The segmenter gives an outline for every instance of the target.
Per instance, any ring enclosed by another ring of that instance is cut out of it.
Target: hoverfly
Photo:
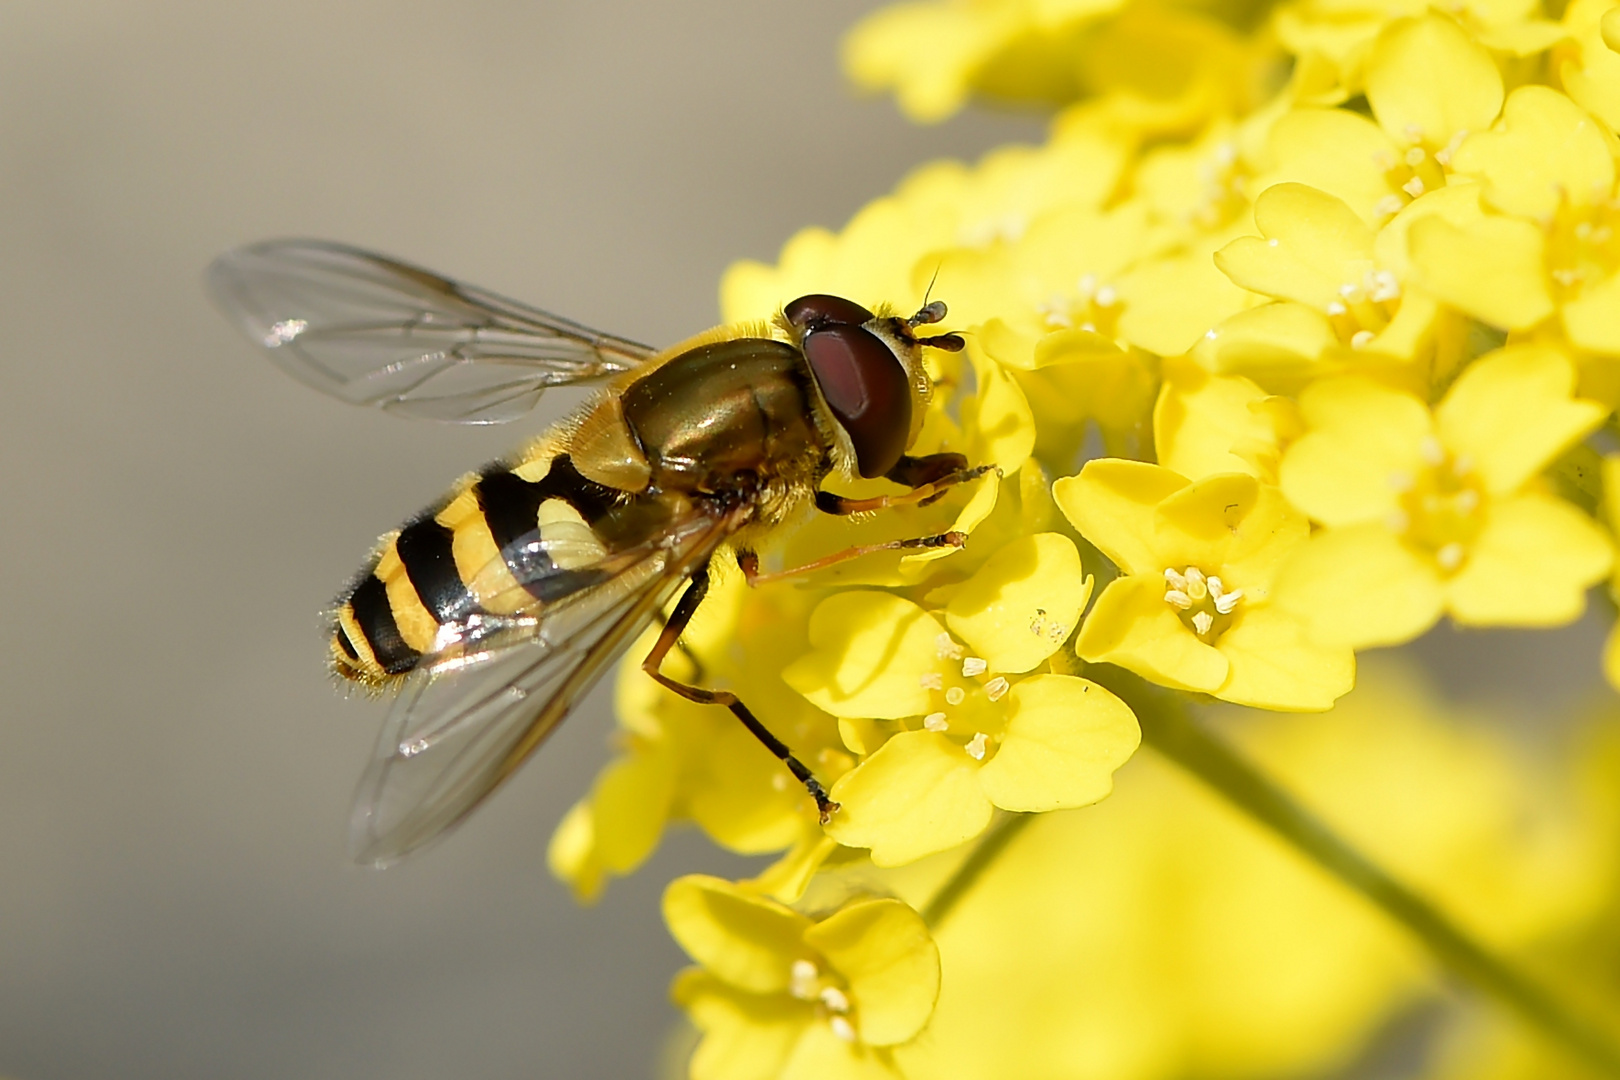
[[[957,453],[908,456],[932,392],[921,348],[962,349],[957,334],[917,335],[947,313],[938,300],[905,318],[829,295],[805,295],[785,305],[773,322],[722,326],[660,352],[381,255],[329,242],[278,239],[236,249],[212,263],[206,282],[223,311],[288,374],[339,399],[406,416],[473,424],[505,422],[527,413],[549,386],[597,386],[595,397],[511,456],[463,477],[445,497],[380,540],[368,563],[336,602],[329,634],[334,672],[363,686],[398,692],[357,795],[349,839],[357,860],[382,866],[433,840],[466,817],[519,767],[640,632],[664,618],[663,631],[641,666],[662,685],[693,701],[726,705],[804,786],[824,819],[837,809],[815,777],[733,694],[682,684],[659,670],[708,588],[710,559],[728,547],[751,582],[762,579],[754,544],[769,532],[812,510],[846,515],[937,498],[946,487],[983,474]],[[891,478],[911,490],[898,496],[851,500],[820,489],[831,475]],[[962,544],[957,533],[842,551],[811,568],[872,550]]]

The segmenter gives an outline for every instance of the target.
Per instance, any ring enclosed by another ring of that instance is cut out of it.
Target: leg
[[[866,499],[853,499],[820,490],[816,493],[815,504],[818,509],[828,514],[843,515],[875,511],[908,504],[926,505],[942,495],[949,487],[975,479],[996,468],[992,464],[954,471],[916,486],[910,492],[895,496],[882,496]],[[920,468],[930,468],[928,458],[910,460]],[[904,458],[897,471],[907,463]]]
[[[643,670],[662,685],[690,701],[702,704],[717,704],[726,706],[762,744],[783,762],[815,800],[821,821],[824,825],[839,808],[839,804],[830,800],[825,789],[809,770],[730,692],[705,690],[684,684],[662,674],[659,669],[664,658],[675,644],[705,595],[709,584],[708,570],[704,568],[695,573],[651,651],[642,663]]]
[[[759,572],[757,555],[752,552],[738,552],[738,563],[751,587],[770,582],[803,575],[842,562],[880,551],[944,547],[964,547],[967,535],[957,530],[943,534],[867,545],[854,546],[794,568],[770,573]]]

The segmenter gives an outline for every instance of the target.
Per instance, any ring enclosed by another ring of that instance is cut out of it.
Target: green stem
[[[997,859],[1011,841],[1037,816],[1025,813],[1014,813],[1006,816],[988,831],[956,871],[932,896],[921,914],[929,927],[938,927],[974,885],[985,869]]]
[[[1127,673],[1094,668],[1087,673],[1124,699],[1138,715],[1144,742],[1188,771],[1372,902],[1415,935],[1454,973],[1508,1006],[1607,1076],[1620,1078],[1620,1049],[1609,1033],[1571,1011],[1548,990],[1467,935],[1428,900],[1399,882],[1346,842],[1228,744],[1191,718],[1185,697],[1157,688]]]

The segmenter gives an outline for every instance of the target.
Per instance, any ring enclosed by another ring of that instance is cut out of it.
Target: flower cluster
[[[723,711],[676,699],[627,666],[618,686],[622,750],[553,838],[552,867],[586,898],[645,859],[669,822],[692,822],[731,851],[781,854],[749,882],[681,879],[665,900],[672,932],[702,968],[680,976],[675,995],[705,1034],[694,1077],[1006,1075],[1007,1047],[1024,1046],[1041,1075],[1132,1077],[1328,1070],[1424,982],[1413,956],[1247,832],[1145,765],[1128,767],[1134,789],[1102,804],[1141,737],[1121,679],[1279,713],[1328,711],[1357,684],[1357,650],[1409,642],[1444,620],[1470,627],[1554,627],[1575,621],[1614,565],[1611,527],[1620,522],[1620,457],[1599,458],[1620,392],[1620,18],[1594,0],[1553,13],[1532,0],[1499,4],[1294,0],[1276,5],[1089,0],[918,0],[875,13],[850,36],[847,58],[857,82],[893,91],[914,118],[938,120],[974,98],[1060,106],[1045,144],[923,166],[837,231],[805,229],[769,264],[734,265],[720,290],[727,320],[769,318],[784,298],[821,291],[911,310],[933,285],[966,352],[928,354],[938,392],[911,453],[954,451],[997,469],[933,502],[854,519],[817,518],[762,554],[780,569],[857,545],[961,531],[966,547],[884,551],[757,589],[724,570],[672,662],[689,677],[732,690],[828,784],[841,810],[823,827],[802,788]],[[1404,674],[1386,678],[1322,720],[1246,719],[1237,729],[1256,754],[1353,819],[1389,825],[1368,843],[1509,944],[1591,915],[1601,891],[1592,837],[1560,819],[1534,835],[1513,832],[1549,782],[1492,734],[1449,729]],[[975,843],[999,822],[1044,814],[993,875],[975,869]],[[980,874],[972,902],[938,923],[964,867]],[[831,479],[845,496],[893,493],[888,482]],[[1474,818],[1449,812],[1446,793],[1492,806]],[[1517,893],[1505,870],[1535,874],[1545,889]],[[1433,797],[1392,796],[1392,771]],[[1620,687],[1620,635],[1604,666]]]

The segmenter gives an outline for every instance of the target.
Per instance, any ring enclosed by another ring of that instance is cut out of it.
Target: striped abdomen
[[[440,628],[457,626],[472,615],[528,611],[601,581],[603,575],[592,568],[609,550],[594,527],[625,498],[620,492],[579,475],[568,455],[541,452],[515,464],[498,463],[461,482],[442,506],[428,511],[381,540],[375,560],[340,599],[334,618],[331,647],[335,671],[345,677],[375,686],[410,672],[446,638]]]

